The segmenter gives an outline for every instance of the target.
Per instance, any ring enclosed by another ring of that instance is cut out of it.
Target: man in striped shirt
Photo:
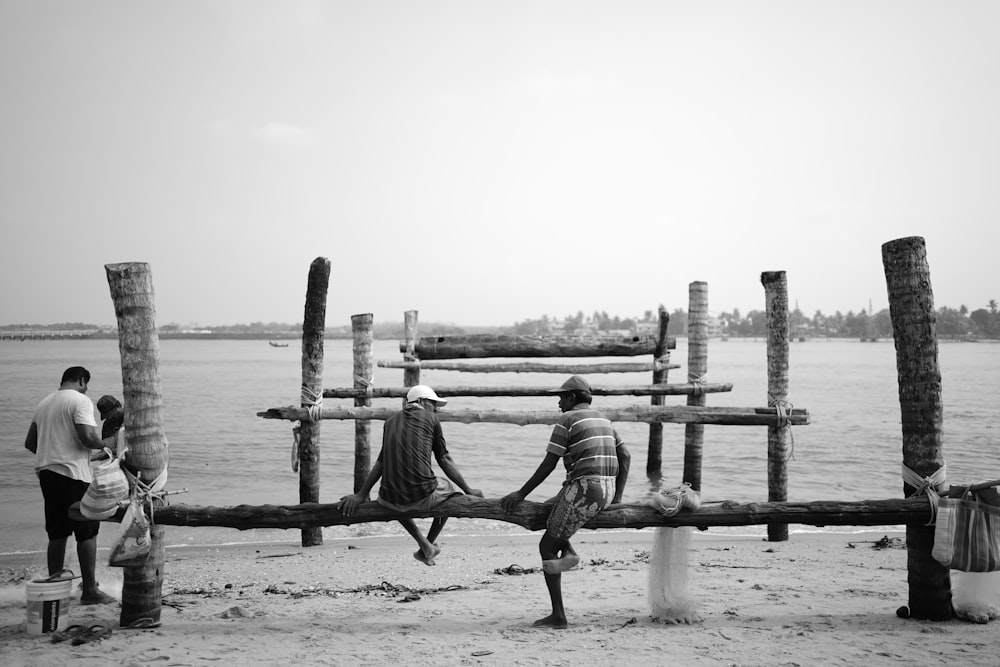
[[[543,571],[552,606],[552,614],[534,622],[535,626],[562,629],[568,626],[561,594],[561,573],[579,564],[579,558],[569,541],[575,532],[609,504],[620,503],[630,465],[630,454],[610,422],[598,411],[591,408],[592,395],[589,383],[581,376],[572,376],[558,389],[551,391],[559,395],[559,407],[563,414],[555,425],[543,460],[535,472],[521,488],[501,499],[501,506],[508,513],[551,474],[561,457],[568,474],[548,519],[547,528],[539,544]]]
[[[483,498],[482,490],[470,488],[448,452],[440,421],[437,415],[438,406],[448,403],[426,385],[416,385],[408,391],[406,404],[401,412],[395,414],[386,421],[383,430],[383,445],[377,460],[362,487],[357,493],[343,497],[340,502],[341,511],[346,516],[352,515],[360,503],[367,500],[375,482],[382,478],[377,501],[380,505],[396,511],[406,511],[430,508],[459,493],[452,484],[457,485],[466,494]],[[427,565],[435,565],[434,559],[440,552],[436,539],[445,525],[448,517],[435,517],[427,536],[423,535],[413,519],[399,519],[400,523],[415,540],[419,548],[413,557]],[[448,479],[436,477],[430,463],[432,454]]]

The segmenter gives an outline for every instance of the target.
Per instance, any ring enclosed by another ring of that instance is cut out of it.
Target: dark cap
[[[592,393],[591,387],[587,381],[582,377],[578,375],[572,376],[562,384],[560,388],[548,390],[548,393],[556,393],[554,394],[568,393],[576,391],[582,391]]]
[[[120,402],[112,395],[103,395],[97,402],[97,407],[100,413],[101,419],[106,419],[107,417],[112,411],[121,406]]]

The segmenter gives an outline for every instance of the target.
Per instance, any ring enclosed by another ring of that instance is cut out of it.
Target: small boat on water
[[[288,347],[289,343],[281,343],[274,341],[269,341],[269,345],[273,347],[282,348]]]

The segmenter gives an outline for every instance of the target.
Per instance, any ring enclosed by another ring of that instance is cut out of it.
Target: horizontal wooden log
[[[582,357],[651,355],[655,352],[656,340],[653,336],[610,337],[539,336],[471,335],[467,336],[444,336],[419,338],[413,351],[420,360],[498,357]],[[676,338],[668,338],[668,349],[676,348]],[[406,343],[400,342],[400,352],[406,352]]]
[[[493,373],[498,372],[521,373],[597,374],[643,372],[678,369],[681,365],[666,363],[661,361],[594,364],[555,364],[524,362],[515,362],[488,364],[474,364],[458,362],[420,361],[378,361],[377,366],[383,368],[457,371],[475,373]]]
[[[592,386],[592,394],[596,396],[627,395],[643,396],[662,395],[686,395],[700,392],[707,393],[731,392],[733,387],[733,383],[708,383],[704,384],[684,383],[675,384]],[[506,386],[467,386],[445,387],[434,386],[436,393],[442,397],[490,397],[513,396],[520,397],[551,396],[550,387]],[[323,394],[324,398],[338,398],[345,399],[369,397],[374,398],[404,398],[409,390],[409,387],[373,387],[370,391],[353,387],[324,389]]]
[[[591,530],[691,526],[704,530],[711,527],[777,524],[878,526],[928,522],[931,510],[926,496],[906,499],[839,501],[737,503],[733,502],[707,503],[696,510],[684,510],[670,518],[664,517],[651,507],[638,504],[615,504],[600,513],[583,527]],[[444,517],[489,519],[516,524],[532,531],[543,530],[552,505],[523,500],[511,515],[503,511],[498,499],[484,499],[468,496],[456,496],[430,509],[400,513],[391,511],[372,501],[362,503],[351,517],[341,515],[339,503],[319,504],[212,507],[172,505],[155,509],[155,521],[162,525],[227,527],[242,530],[264,528],[295,529],[374,522],[386,522],[406,518]]]
[[[779,418],[776,408],[754,408],[675,406],[645,406],[636,408],[608,409],[600,410],[611,422],[631,422],[721,425],[764,426],[779,426]],[[443,409],[437,413],[441,422],[476,423],[506,423],[519,425],[540,424],[554,424],[562,414],[557,411],[460,410]],[[387,420],[400,410],[393,408],[331,408],[323,407],[320,412],[320,419],[347,420],[361,419],[368,420]],[[267,419],[309,420],[308,410],[295,405],[258,412],[257,416]],[[801,409],[793,409],[786,416],[789,425],[807,425],[809,421],[808,411]]]

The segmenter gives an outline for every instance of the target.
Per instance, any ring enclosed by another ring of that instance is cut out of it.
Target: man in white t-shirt
[[[47,562],[50,577],[63,571],[67,541],[71,534],[75,535],[83,589],[81,604],[88,605],[114,603],[115,599],[100,590],[96,577],[97,539],[100,521],[77,521],[69,517],[69,505],[82,499],[92,479],[89,451],[102,449],[104,445],[96,429],[93,404],[86,396],[91,375],[84,367],[74,366],[64,372],[59,389],[46,396],[37,407],[25,440],[25,448],[35,455],[35,469],[45,502],[45,524],[48,537]]]

